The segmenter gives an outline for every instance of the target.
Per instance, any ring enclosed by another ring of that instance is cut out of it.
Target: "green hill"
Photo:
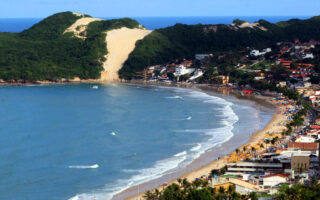
[[[102,67],[102,62],[107,51],[105,41],[105,31],[122,27],[127,27],[131,28],[140,26],[135,20],[129,19],[105,20],[93,22],[89,24],[86,33],[87,36],[85,40],[73,37],[73,33],[68,33],[64,34],[64,31],[78,19],[82,17],[91,17],[87,15],[78,16],[70,12],[63,12],[51,16],[43,20],[29,29],[19,33],[0,33],[0,78],[7,81],[18,80],[32,81],[41,80],[50,80],[52,81],[64,78],[69,79],[76,77],[83,79],[90,79],[99,78]]]
[[[120,78],[130,79],[135,72],[143,70],[146,66],[165,63],[177,58],[194,58],[195,53],[213,53],[217,51],[238,50],[246,47],[263,48],[269,47],[278,42],[291,42],[297,39],[304,41],[308,41],[311,39],[320,40],[320,17],[314,17],[307,20],[299,20],[295,19],[275,24],[270,23],[264,20],[259,20],[257,26],[243,28],[239,27],[245,22],[238,19],[234,21],[234,25],[230,26],[226,25],[189,25],[177,24],[171,27],[156,30],[142,40],[138,42],[135,49],[131,54],[120,72]]]

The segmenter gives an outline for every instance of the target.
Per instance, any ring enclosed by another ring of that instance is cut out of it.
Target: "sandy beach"
[[[256,101],[263,101],[263,102],[276,107],[277,111],[272,117],[272,118],[262,130],[257,131],[251,135],[250,140],[246,143],[238,146],[234,146],[234,150],[237,148],[241,149],[245,146],[252,146],[257,144],[263,141],[263,139],[267,133],[281,133],[282,130],[286,128],[284,125],[280,125],[281,122],[285,121],[286,117],[279,112],[279,110],[284,109],[281,105],[273,101],[271,97],[260,96],[256,97]],[[204,166],[199,167],[181,175],[178,177],[183,179],[185,178],[191,181],[204,175],[209,175],[212,169],[218,169],[224,167],[228,162],[228,156],[224,156],[219,159],[209,163]],[[113,199],[126,199],[130,200],[143,199],[144,192],[145,192],[143,188],[152,188],[157,189],[161,191],[164,187],[161,185],[155,185],[155,183],[148,182],[137,186],[132,187],[114,196]],[[210,91],[211,89],[216,92],[216,89],[209,87],[201,87],[206,91]],[[166,183],[170,184],[176,182],[178,178],[174,178],[174,179]],[[202,162],[197,159],[190,164],[187,168],[191,166],[196,162]],[[204,157],[205,155],[200,156]]]

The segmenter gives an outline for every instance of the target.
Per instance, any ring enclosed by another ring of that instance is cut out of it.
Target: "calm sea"
[[[222,16],[220,17],[134,17],[136,20],[150,30],[171,26],[177,23],[192,24],[232,24],[233,20],[238,18],[252,23],[260,19],[264,19],[270,22],[274,23],[294,18],[305,19],[309,18],[309,16],[277,16],[238,16],[234,17],[228,16]],[[34,24],[42,20],[43,19],[37,18],[28,18],[6,19],[0,18],[0,32],[19,32],[29,28]],[[111,19],[113,18],[103,17],[101,18],[107,19]]]
[[[232,97],[222,96],[224,98],[209,95],[203,92],[187,89],[159,87],[145,87],[133,85],[99,85],[99,89],[94,89],[88,84],[74,84],[72,85],[19,86],[0,86],[0,195],[0,199],[32,200],[53,199],[108,199],[114,194],[126,188],[161,176],[175,169],[184,167],[207,150],[232,138],[247,133],[251,133],[262,127],[271,119],[272,111],[248,101],[240,101]],[[239,144],[246,141],[245,137]]]
[[[30,200],[93,199],[108,199],[114,194],[126,188],[164,175],[178,168],[182,168],[207,150],[232,138],[239,138],[239,144],[248,141],[248,136],[240,137],[245,133],[251,133],[265,125],[271,118],[273,111],[248,101],[240,101],[232,97],[213,95],[209,95],[203,92],[188,89],[159,87],[144,87],[132,85],[99,85],[99,89],[94,89],[88,84],[68,85],[22,86],[0,86],[0,199]],[[150,29],[165,27],[179,22],[188,24],[231,23],[234,18],[229,17],[213,18],[137,18],[138,21]],[[19,32],[30,27],[41,19],[0,19],[0,32]],[[254,21],[260,18],[240,18],[245,20]],[[291,17],[272,19],[277,22]]]

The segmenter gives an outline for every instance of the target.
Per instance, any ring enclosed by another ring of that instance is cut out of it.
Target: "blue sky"
[[[41,18],[58,12],[67,11],[71,11],[89,14],[96,17],[122,17],[167,16],[309,16],[320,15],[320,0],[2,0],[0,6],[0,18],[30,17]]]

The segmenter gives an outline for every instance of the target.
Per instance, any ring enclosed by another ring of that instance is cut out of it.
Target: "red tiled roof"
[[[310,143],[294,142],[289,142],[288,145],[289,148],[300,148],[302,150],[317,150],[318,148],[318,143]]]
[[[285,178],[289,176],[289,174],[269,174],[271,175],[267,175],[263,177],[266,178],[275,176],[279,176]]]
[[[310,125],[310,128],[313,129],[320,129],[320,125]]]

